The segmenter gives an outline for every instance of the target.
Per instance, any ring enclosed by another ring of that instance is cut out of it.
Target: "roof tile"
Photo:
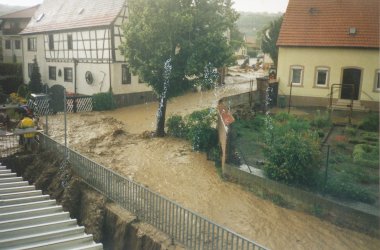
[[[355,47],[376,48],[380,48],[379,39],[380,34],[379,31],[380,27],[379,22],[379,9],[380,1],[378,0],[317,0],[290,0],[283,21],[277,45],[280,46],[306,46],[339,47]],[[356,34],[350,36],[349,31],[350,27],[356,28]]]

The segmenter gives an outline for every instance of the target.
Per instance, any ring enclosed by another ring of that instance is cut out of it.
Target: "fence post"
[[[325,175],[324,186],[323,191],[325,194],[327,184],[328,172],[329,162],[330,146],[331,145],[327,145],[327,149],[326,162]]]

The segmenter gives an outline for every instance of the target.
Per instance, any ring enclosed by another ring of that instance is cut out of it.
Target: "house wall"
[[[290,89],[289,85],[290,81],[290,67],[296,65],[303,66],[303,82],[302,86],[293,86],[292,91],[292,96],[299,96],[302,101],[303,97],[308,97],[310,103],[326,105],[329,97],[330,89],[331,84],[342,84],[343,68],[352,67],[362,69],[362,79],[360,89],[359,100],[365,102],[379,102],[379,92],[374,91],[375,81],[375,71],[380,68],[379,61],[379,50],[374,49],[330,48],[321,48],[279,47],[279,53],[277,75],[279,79],[279,95],[289,95]],[[329,75],[328,86],[324,88],[314,86],[316,67],[329,67]],[[338,98],[339,93],[334,96]]]
[[[27,84],[30,80],[28,73],[28,65],[29,63],[33,63],[33,59],[36,58],[40,69],[41,78],[43,83],[47,83],[46,82],[48,76],[47,73],[48,73],[46,68],[45,66],[44,49],[43,36],[34,34],[35,35],[23,35],[22,38],[23,54],[23,75],[24,83]],[[34,51],[29,51],[28,48],[28,38],[36,38],[37,43],[36,44],[36,50]]]
[[[114,94],[130,93],[139,92],[152,91],[152,89],[145,83],[143,83],[139,82],[139,77],[136,75],[132,75],[132,80],[131,84],[122,84],[122,67],[123,63],[114,63],[111,65],[112,83],[112,89]]]
[[[22,61],[22,43],[20,44],[20,48],[18,49],[17,50],[15,46],[16,40],[19,40],[21,43],[21,37],[19,36],[3,36],[2,42],[3,56],[3,62],[8,63],[13,63],[14,61],[14,54],[16,57],[16,62],[21,63]],[[11,44],[11,45],[10,49],[6,49],[6,47],[5,45],[7,40],[9,40]]]

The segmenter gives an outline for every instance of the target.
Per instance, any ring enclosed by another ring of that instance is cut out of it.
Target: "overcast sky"
[[[232,0],[235,2],[234,6],[236,10],[240,11],[251,12],[269,12],[274,13],[281,12],[285,12],[288,2],[288,0]],[[42,3],[42,0],[0,0],[1,5],[2,4],[12,5],[25,6],[32,6],[36,4]],[[108,0],[103,0],[106,1]]]

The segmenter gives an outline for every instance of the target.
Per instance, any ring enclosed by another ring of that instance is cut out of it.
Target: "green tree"
[[[31,93],[41,93],[42,91],[42,86],[41,75],[39,69],[39,68],[36,57],[33,59],[33,63],[31,75],[29,83],[29,89]]]
[[[231,8],[232,0],[158,0],[154,1],[148,0],[129,0],[129,19],[124,28],[125,41],[122,45],[122,49],[133,72],[138,75],[153,88],[159,100],[157,116],[156,136],[164,136],[166,106],[168,99],[181,93],[196,84],[209,84],[213,69],[225,66],[232,58],[233,51],[225,34],[232,28],[238,16],[237,12]]]
[[[276,44],[278,39],[283,19],[282,15],[281,17],[271,22],[268,26],[261,30],[259,37],[261,37],[261,48],[264,53],[268,53],[273,61],[275,66],[276,67],[277,67],[278,55],[278,48]]]

